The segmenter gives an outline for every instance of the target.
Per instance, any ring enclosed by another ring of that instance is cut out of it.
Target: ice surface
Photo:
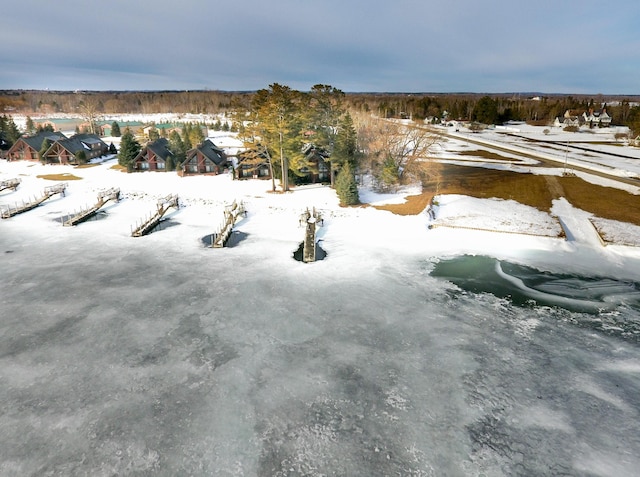
[[[0,224],[0,475],[461,475],[633,475],[640,466],[640,385],[638,341],[621,324],[640,322],[637,310],[625,308],[594,316],[548,307],[519,307],[493,294],[465,292],[448,281],[429,276],[436,260],[462,254],[480,254],[557,272],[594,274],[638,280],[640,258],[634,248],[594,249],[593,243],[442,227],[429,229],[429,216],[402,217],[370,208],[341,209],[329,188],[300,188],[288,194],[270,194],[267,181],[232,182],[227,176],[181,179],[171,174],[121,174],[105,165],[72,171],[85,177],[69,185],[69,194]],[[120,186],[124,199],[108,208],[104,218],[64,228],[55,219],[91,197],[91,189]],[[235,248],[205,248],[201,239],[214,231],[227,202],[243,198],[249,213],[235,227],[245,237]],[[318,233],[327,259],[307,265],[292,259],[305,231],[298,224],[299,213],[314,206],[323,212],[324,225]],[[173,225],[143,238],[130,238],[130,225],[167,193],[178,193],[184,206],[168,215]],[[34,175],[52,167],[2,164],[4,175],[24,174],[20,194],[36,193],[46,181]],[[549,223],[549,216],[532,215],[522,229]],[[462,211],[474,203],[458,197],[446,212]],[[492,200],[483,212],[490,226]],[[529,208],[509,203],[508,207],[525,213]]]

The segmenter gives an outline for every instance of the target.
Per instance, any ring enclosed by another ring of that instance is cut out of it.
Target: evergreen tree
[[[148,135],[149,141],[153,142],[160,138],[160,135],[157,128],[153,127],[149,129]]]
[[[36,128],[34,123],[31,117],[29,116],[27,116],[26,121],[26,134],[31,135],[36,131]]]
[[[266,157],[277,159],[271,164],[275,174],[280,174],[283,191],[289,191],[289,170],[296,171],[301,170],[303,156],[302,151],[302,123],[300,111],[301,97],[300,93],[280,84],[274,83],[267,89],[260,90],[253,96],[251,104],[251,121],[245,129],[244,134],[245,141],[249,147],[256,149],[264,148]]]
[[[355,205],[360,203],[356,180],[353,171],[349,162],[345,162],[344,166],[341,168],[336,180],[336,190],[341,206]]]
[[[0,118],[0,138],[5,142],[1,145],[4,149],[8,149],[20,138],[20,133],[12,117],[3,114]]]
[[[41,161],[44,162],[46,161],[45,156],[45,155],[51,144],[49,140],[45,138],[42,143],[39,151],[38,154]]]
[[[74,155],[78,164],[85,164],[89,161],[87,161],[87,157],[85,151],[81,150]]]
[[[202,125],[200,124],[195,124],[190,128],[189,135],[190,141],[193,147],[194,147],[201,143],[205,138]]]
[[[130,131],[127,128],[121,138],[120,151],[118,155],[118,163],[122,166],[127,166],[128,171],[132,170],[132,162],[141,150],[141,146]]]
[[[334,175],[334,171],[338,171],[345,163],[349,163],[354,169],[356,165],[357,139],[357,133],[351,116],[347,111],[340,120],[340,121],[335,139],[333,151],[331,155],[331,181],[333,186]]]
[[[488,96],[483,96],[478,102],[474,108],[471,117],[472,121],[477,121],[484,124],[495,124],[498,119],[498,115],[497,104],[495,100]]]
[[[193,144],[191,140],[191,127],[190,123],[185,123],[183,127],[182,134],[182,139],[185,152],[189,150],[193,147]]]
[[[114,121],[111,126],[111,136],[114,137],[120,137],[121,135],[121,131],[118,122]]]
[[[112,154],[117,154],[117,150],[116,147],[113,142],[112,142],[109,147],[109,153]]]
[[[171,155],[168,155],[165,161],[166,170],[169,171],[173,171],[177,168],[176,167],[175,161],[173,155],[169,154]]]
[[[186,151],[184,143],[179,133],[175,130],[170,133],[169,138],[169,142],[168,149],[173,153],[174,159],[174,164],[176,167],[183,163],[186,158]]]

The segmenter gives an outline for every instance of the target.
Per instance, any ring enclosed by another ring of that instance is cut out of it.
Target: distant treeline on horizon
[[[351,111],[371,113],[388,118],[408,118],[419,120],[444,117],[455,120],[471,120],[479,100],[490,101],[489,106],[495,109],[495,123],[510,121],[525,121],[540,125],[552,123],[556,117],[564,115],[568,111],[581,114],[586,111],[605,109],[612,118],[612,125],[622,125],[640,131],[640,95],[574,94],[527,92],[486,93],[464,92],[345,92],[343,105]],[[98,114],[141,114],[164,113],[189,114],[218,114],[250,108],[252,99],[257,91],[181,90],[97,91],[64,91],[7,89],[0,91],[0,114],[11,115],[15,114],[30,115],[73,114],[90,102]]]

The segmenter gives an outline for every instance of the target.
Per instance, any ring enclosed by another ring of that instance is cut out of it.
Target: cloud
[[[275,81],[305,89],[317,83],[328,83],[347,91],[417,91],[478,90],[505,91],[512,86],[527,85],[533,90],[546,91],[559,86],[609,92],[614,85],[620,92],[637,93],[635,81],[640,69],[636,58],[640,40],[636,39],[637,14],[615,14],[609,5],[589,0],[581,2],[579,16],[570,2],[533,1],[516,3],[501,0],[438,2],[407,0],[378,4],[363,0],[314,2],[306,0],[212,2],[153,0],[113,0],[98,10],[89,2],[77,0],[46,2],[24,0],[5,12],[8,16],[0,33],[2,44],[11,46],[0,51],[0,88],[44,87],[53,82],[63,88],[95,89],[100,84],[113,84],[112,89],[183,89],[206,88],[234,90],[259,89]]]

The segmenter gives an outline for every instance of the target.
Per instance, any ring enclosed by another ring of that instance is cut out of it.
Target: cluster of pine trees
[[[273,177],[280,177],[283,191],[289,190],[290,181],[295,182],[317,166],[308,151],[320,154],[329,166],[329,177],[343,205],[359,204],[355,174],[357,159],[357,137],[352,118],[345,105],[345,93],[331,86],[319,84],[312,87],[309,92],[301,92],[284,85],[274,83],[267,88],[257,91],[247,107],[236,110],[236,122],[239,126],[239,135],[246,147],[266,159],[271,167]]]
[[[0,150],[7,150],[20,138],[21,134],[12,117],[7,115],[2,115],[0,118]]]

